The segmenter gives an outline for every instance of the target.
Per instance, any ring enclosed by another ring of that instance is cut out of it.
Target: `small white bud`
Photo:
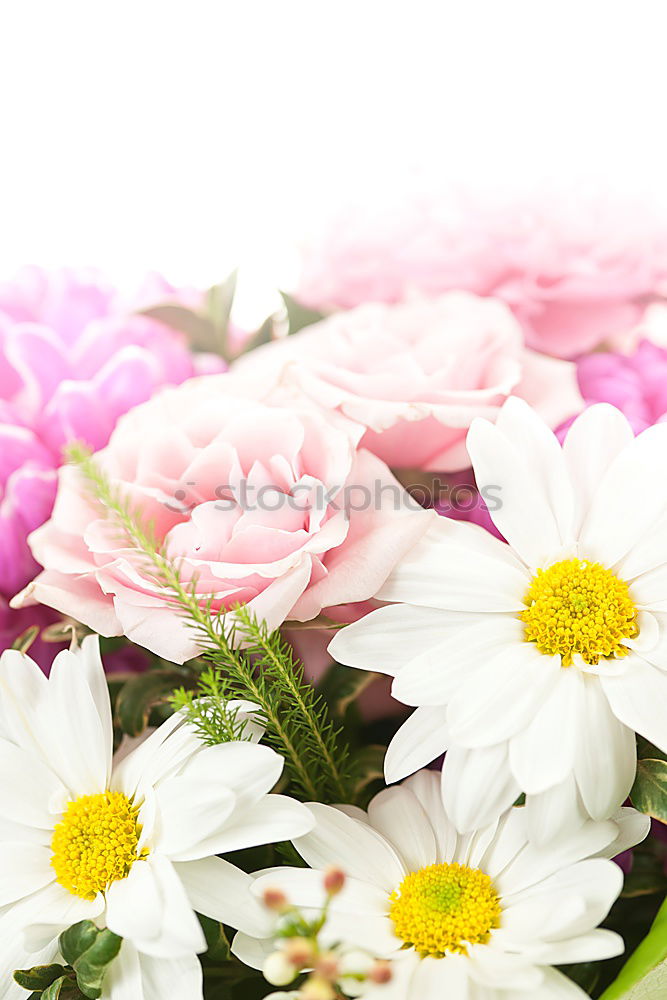
[[[265,978],[271,985],[278,986],[283,986],[292,983],[296,977],[297,972],[294,966],[288,959],[284,952],[280,951],[276,951],[267,957],[264,963],[263,970],[263,974]]]

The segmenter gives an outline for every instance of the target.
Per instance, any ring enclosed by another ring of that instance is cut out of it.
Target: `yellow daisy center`
[[[560,561],[546,569],[538,569],[523,599],[527,607],[519,616],[525,625],[525,641],[535,643],[540,652],[550,655],[561,654],[563,666],[571,666],[574,654],[579,654],[587,664],[597,664],[601,658],[622,657],[629,651],[623,642],[638,636],[637,613],[626,583],[599,563],[574,558]]]
[[[481,871],[456,863],[431,865],[407,876],[390,896],[390,915],[396,935],[422,955],[441,957],[448,952],[467,954],[467,945],[488,942],[491,930],[499,926],[501,913],[499,898],[490,877]]]
[[[138,811],[123,793],[107,791],[99,794],[81,796],[68,804],[64,817],[54,830],[51,863],[56,873],[57,882],[70,892],[85,899],[93,899],[97,893],[105,891],[112,882],[128,877],[132,864],[139,858],[138,847],[141,828],[137,821]]]

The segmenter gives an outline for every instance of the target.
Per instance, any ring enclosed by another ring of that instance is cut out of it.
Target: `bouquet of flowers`
[[[304,249],[300,281],[255,333],[234,323],[234,275],[208,291],[173,287],[154,274],[130,297],[93,272],[24,270],[0,287],[0,856],[0,998],[11,1000],[347,1000],[486,1000],[651,999],[667,989],[667,469],[667,230],[636,208],[566,199],[491,208],[410,198],[379,214],[358,205]]]

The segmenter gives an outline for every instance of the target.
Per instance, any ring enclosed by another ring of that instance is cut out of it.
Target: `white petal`
[[[402,787],[409,789],[417,798],[430,821],[437,842],[438,861],[445,862],[453,859],[456,848],[458,836],[455,828],[445,813],[441,789],[441,774],[437,771],[425,769],[413,775],[404,782]]]
[[[521,831],[517,830],[517,841],[523,836],[523,844],[504,865],[502,870],[498,870],[498,860],[493,865],[493,857],[485,859],[485,870],[492,874],[501,893],[506,899],[542,882],[546,878],[587,858],[606,851],[617,835],[618,825],[610,821],[597,823],[590,820],[570,829],[562,836],[542,846],[528,840],[528,827],[525,809],[512,810],[521,818]]]
[[[184,886],[191,905],[195,911],[257,937],[271,937],[276,921],[270,911],[259,902],[251,892],[254,878],[218,856],[175,865],[176,871]]]
[[[611,710],[599,679],[591,675],[583,675],[582,698],[579,704],[579,711],[569,723],[578,730],[577,748],[575,758],[575,775],[584,805],[593,819],[600,820],[610,816],[626,799],[632,786],[636,771],[636,744],[634,731],[621,724]]]
[[[469,974],[476,982],[493,990],[511,991],[510,996],[521,995],[524,991],[532,996],[533,991],[539,987],[543,980],[543,971],[537,968],[523,955],[510,954],[493,946],[493,936],[491,945],[480,945],[470,949]]]
[[[486,747],[503,742],[529,726],[539,708],[548,699],[559,678],[561,668],[560,657],[541,655],[533,645],[518,639],[515,643],[501,647],[489,659],[480,672],[464,680],[448,705],[447,719],[453,741],[469,748]]]
[[[438,859],[437,845],[433,827],[429,817],[416,797],[406,786],[385,789],[373,798],[369,806],[368,815],[373,828],[383,835],[400,855],[408,871],[416,871],[423,867],[435,864]]]
[[[192,755],[202,749],[202,743],[194,727],[185,722],[182,714],[176,713],[169,718],[133,751],[120,761],[113,774],[112,788],[123,791],[130,798],[140,798],[145,788],[156,785],[178,771]]]
[[[232,953],[242,962],[251,968],[261,970],[266,960],[276,949],[275,940],[273,936],[261,939],[239,931],[234,937],[231,948]]]
[[[522,608],[522,598],[530,583],[530,576],[509,547],[479,526],[441,517],[433,525],[424,537],[394,569],[377,595],[379,600],[411,604],[460,612],[487,612],[516,611]]]
[[[449,629],[440,610],[395,604],[380,608],[338,631],[327,648],[330,655],[339,662],[357,668],[395,675],[411,660],[439,644],[448,633]]]
[[[95,635],[85,636],[79,650],[75,651],[79,664],[79,669],[84,673],[99,716],[103,731],[105,744],[111,751],[113,744],[113,725],[109,690],[100,653],[99,636]]]
[[[203,1000],[203,981],[202,970],[199,959],[194,954],[176,958],[155,958],[140,953],[139,960],[143,992],[143,1000],[164,1000],[168,997],[173,997],[179,1000]]]
[[[410,986],[410,992],[406,996],[406,1000],[441,1000],[452,997],[456,1000],[468,1000],[468,978],[470,964],[464,956],[454,955],[449,955],[443,959],[428,957],[424,958],[417,965]]]
[[[587,994],[573,981],[557,970],[549,968],[544,968],[544,983],[539,989],[534,991],[529,1000],[586,1000]]]
[[[203,841],[219,834],[233,812],[236,804],[236,795],[223,786],[216,787],[213,782],[178,776],[161,783],[157,790],[155,798],[158,811],[157,833],[154,837],[155,846],[163,854],[173,860],[187,861],[202,856],[205,852],[198,853],[198,845]]]
[[[574,773],[572,771],[563,782],[553,786],[541,793],[526,795],[526,813],[530,838],[539,846],[554,842],[589,819],[588,814],[581,800]]]
[[[579,532],[599,483],[613,460],[635,437],[627,419],[619,410],[608,404],[592,405],[584,410],[568,430],[563,447],[563,452],[571,481],[576,484],[575,497],[575,532]]]
[[[74,797],[106,790],[109,786],[111,767],[112,748],[106,723],[100,716],[96,702],[88,682],[87,672],[82,668],[81,652],[65,650],[56,655],[49,679],[49,696],[53,712],[53,721],[58,727],[49,743],[48,749],[52,757],[52,766]]]
[[[332,865],[338,866],[351,877],[376,884],[390,891],[394,889],[406,874],[406,870],[392,846],[378,833],[366,824],[360,823],[335,808],[317,803],[310,803],[310,808],[315,817],[316,825],[311,832],[295,840],[294,845],[299,853],[312,868],[324,869]]]
[[[279,867],[258,873],[251,886],[251,891],[256,900],[260,900],[268,889],[275,889],[283,891],[289,900],[298,907],[317,910],[324,906],[327,898],[325,890],[322,872],[308,868]],[[388,899],[386,891],[374,884],[348,876],[344,887],[336,897],[335,908],[347,916],[356,914],[371,918],[386,918],[388,908]]]
[[[580,672],[574,669],[560,669],[553,689],[536,712],[529,726],[516,734],[510,742],[510,766],[519,785],[527,793],[539,793],[564,780],[573,771],[577,730],[571,721],[577,718],[576,708],[583,682]]]
[[[450,748],[446,755],[442,773],[442,787],[445,809],[450,819],[461,833],[489,825],[514,803],[519,796],[521,790],[510,772],[507,743],[496,746],[470,750],[455,746]]]
[[[555,965],[602,960],[614,957],[622,954],[625,948],[623,938],[617,933],[603,929],[594,929],[585,934],[581,934],[573,938],[549,942],[530,950],[531,958],[543,964]]]
[[[181,772],[181,776],[188,780],[209,780],[213,786],[221,784],[235,794],[239,808],[254,805],[275,786],[281,775],[284,764],[283,758],[268,746],[246,741],[235,741],[203,748],[186,763]]]
[[[515,904],[528,899],[543,900],[546,913],[567,898],[582,901],[585,905],[580,912],[576,913],[566,929],[559,929],[559,939],[574,937],[588,932],[598,926],[605,918],[620,893],[623,883],[623,875],[619,867],[611,861],[600,858],[589,858],[556,872],[536,885],[505,898]]]
[[[393,783],[429,764],[443,753],[449,745],[449,732],[446,722],[446,713],[444,707],[423,706],[416,709],[394,736],[388,748],[384,764],[385,776],[388,783]]]
[[[0,657],[0,710],[2,714],[2,728],[1,735],[14,741],[25,748],[39,751],[41,735],[41,728],[36,717],[36,706],[40,704],[48,689],[48,681],[40,667],[28,656],[15,650],[6,650]]]
[[[36,844],[4,843],[0,846],[0,906],[7,905],[44,888],[55,880],[55,874],[50,862],[52,852],[49,847]]]
[[[580,533],[580,550],[587,558],[599,561],[612,568],[643,536],[657,521],[664,512],[667,501],[667,466],[662,459],[667,448],[667,426],[655,425],[646,430],[627,445],[616,457],[600,480]],[[641,483],[641,492],[637,491],[637,483]]]
[[[667,673],[657,669],[637,656],[630,654],[632,658],[628,657],[628,668],[625,673],[617,676],[604,676],[600,680],[612,710],[616,717],[626,726],[639,733],[664,752],[667,752]]]
[[[104,982],[104,1000],[147,1000],[144,992],[138,952],[131,941],[124,940],[118,955],[110,965],[106,974]]]
[[[599,856],[613,859],[625,851],[637,845],[647,838],[651,828],[651,818],[630,807],[622,807],[611,818],[618,828],[618,835],[608,846],[597,852]]]
[[[398,700],[408,705],[446,704],[462,683],[484,668],[486,661],[496,654],[499,648],[520,642],[523,636],[521,623],[513,616],[505,615],[478,614],[470,616],[470,623],[462,626],[450,627],[446,636],[442,641],[410,660],[396,677],[392,686],[392,695]]]
[[[209,837],[200,841],[187,853],[199,857],[229,852],[270,843],[276,843],[303,835],[312,829],[313,825],[312,813],[306,806],[286,796],[271,794],[264,797],[254,805],[235,811],[228,822],[220,831]],[[188,858],[179,856],[179,860],[191,860]]]
[[[467,437],[467,444],[479,489],[500,487],[502,504],[491,515],[497,528],[529,568],[534,569],[550,561],[555,554],[572,543],[573,495],[562,452],[554,435],[528,405],[517,399],[510,399],[503,408],[495,425],[481,419],[474,420]]]
[[[186,893],[171,863],[159,855],[151,855],[148,859],[134,864],[127,878],[113,883],[107,892],[106,925],[115,933],[132,941],[139,950],[155,957],[174,957],[204,951],[207,946],[201,928],[188,901]]]
[[[65,807],[68,797],[67,791],[56,775],[44,764],[40,758],[5,740],[0,739],[0,785],[2,789],[0,800],[0,814],[17,823],[52,831],[56,817]]]

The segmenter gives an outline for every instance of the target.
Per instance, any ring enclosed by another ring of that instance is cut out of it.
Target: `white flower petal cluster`
[[[264,912],[246,891],[249,877],[228,862],[214,855],[297,836],[312,828],[312,814],[300,802],[270,793],[282,773],[282,757],[257,741],[264,731],[252,719],[252,704],[238,704],[253,739],[207,747],[178,713],[127,754],[121,749],[114,760],[111,707],[97,637],[91,636],[77,650],[61,652],[55,659],[48,680],[33,661],[17,651],[6,651],[0,659],[0,930],[0,966],[4,998],[25,997],[24,991],[10,983],[14,969],[51,962],[57,957],[59,933],[76,922],[89,919],[123,937],[119,956],[112,962],[104,982],[104,1000],[162,1000],[166,996],[195,1000],[202,997],[202,974],[197,954],[207,948],[195,911],[243,929],[251,915],[254,927]]]
[[[322,940],[339,943],[391,960],[393,976],[389,985],[367,986],[362,993],[365,1000],[535,1000],[569,1000],[586,995],[552,965],[607,958],[623,951],[623,941],[615,933],[597,928],[621,890],[622,873],[610,858],[646,837],[650,821],[630,808],[620,810],[611,821],[584,823],[546,849],[529,842],[525,808],[514,807],[493,823],[460,836],[443,809],[437,772],[421,771],[399,786],[379,792],[365,812],[356,808],[310,804],[317,822],[314,829],[293,843],[310,868],[280,868],[257,873],[251,892],[259,900],[267,889],[278,889],[303,912],[316,912],[324,903],[322,870],[333,864],[348,873],[344,889],[332,899]],[[246,963],[259,969],[275,946],[264,919],[250,934],[246,929],[235,936],[232,950]]]
[[[391,603],[338,633],[329,649],[342,664],[393,674],[393,696],[416,709],[391,743],[385,765],[387,780],[395,782],[447,752],[442,775],[446,810],[460,831],[467,831],[496,818],[525,792],[531,836],[543,843],[589,817],[605,820],[623,803],[633,783],[636,767],[635,732],[667,752],[667,424],[653,426],[635,438],[626,417],[606,403],[590,407],[572,424],[563,446],[525,402],[513,397],[505,403],[495,424],[479,418],[472,425],[467,442],[479,489],[493,486],[502,503],[491,514],[504,542],[477,526],[441,518],[389,578],[377,597]]]

